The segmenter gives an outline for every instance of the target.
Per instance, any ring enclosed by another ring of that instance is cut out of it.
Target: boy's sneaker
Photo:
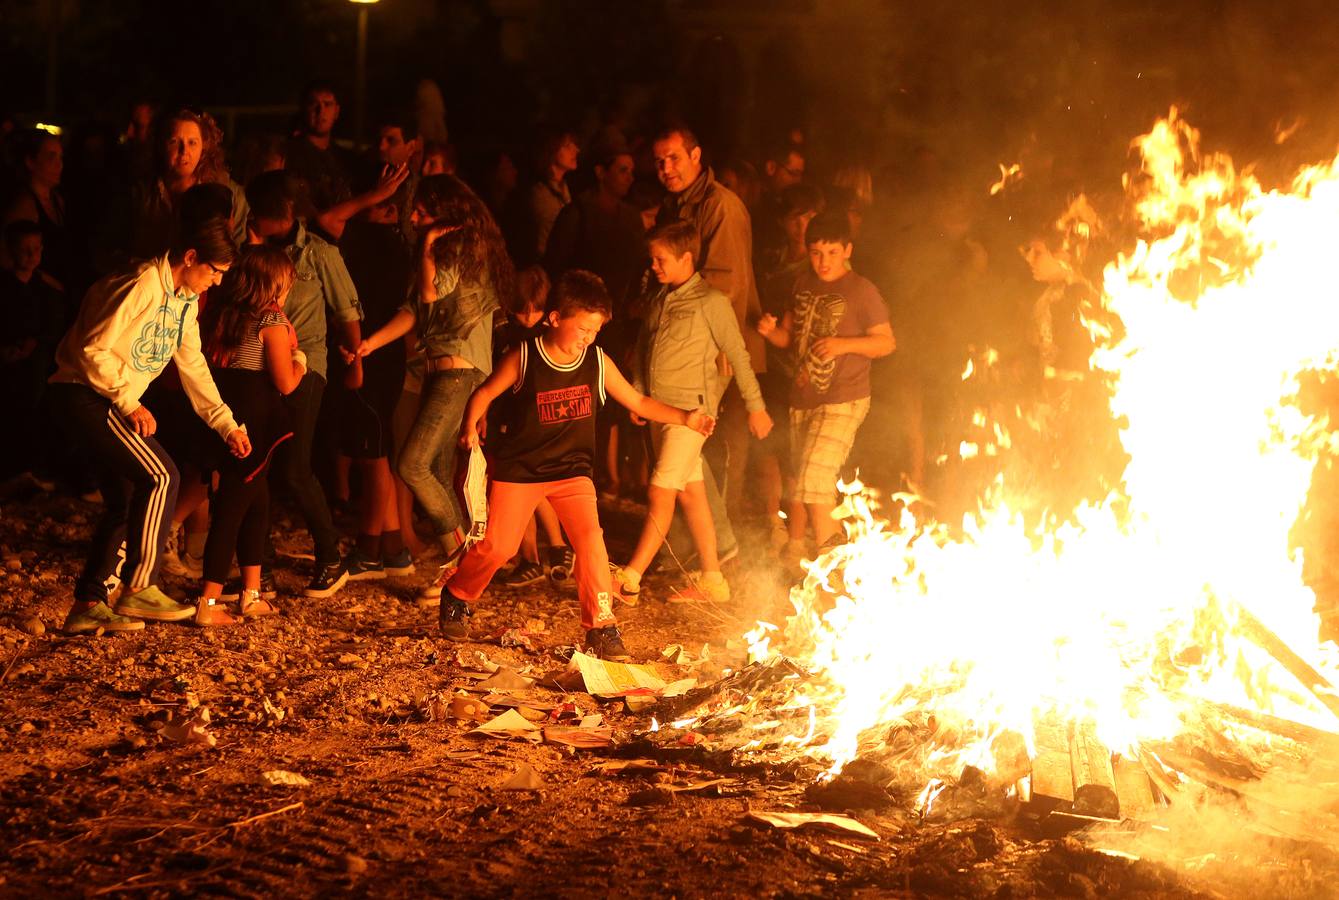
[[[635,598],[639,596],[641,576],[627,569],[611,564],[611,570],[618,592],[626,598]]]
[[[575,558],[574,552],[570,547],[549,547],[547,574],[550,580],[555,584],[559,585],[566,584],[572,578]]]
[[[631,662],[631,656],[623,643],[620,631],[615,624],[588,630],[586,634],[586,646],[593,654],[606,661],[621,662]]]
[[[412,556],[408,549],[402,549],[400,553],[387,557],[383,557],[382,566],[386,576],[407,576],[415,573],[415,567]]]
[[[545,579],[547,573],[536,561],[522,560],[513,567],[510,573],[502,579],[501,584],[506,587],[517,588],[530,585]]]
[[[439,627],[444,637],[452,641],[460,642],[468,640],[469,632],[466,620],[473,615],[469,605],[448,593],[441,593],[438,617]]]
[[[262,569],[260,580],[260,597],[265,600],[274,600],[277,596],[277,590],[272,573],[267,569]],[[220,593],[218,599],[228,601],[236,601],[240,599],[242,588],[241,577],[235,577],[226,582]]]
[[[678,590],[668,598],[668,602],[675,603],[695,603],[699,602],[726,603],[730,598],[730,591],[728,583],[720,572],[699,573],[694,584],[686,588]]]
[[[144,630],[144,621],[117,614],[104,602],[98,602],[90,606],[83,606],[77,603],[69,612],[62,626],[62,632],[72,635],[93,633],[100,629],[106,632],[126,632]]]
[[[195,615],[196,607],[175,601],[155,585],[150,585],[137,591],[123,595],[116,604],[115,613],[119,615],[164,622],[175,622],[190,618]]]
[[[319,565],[315,576],[304,589],[304,596],[315,599],[321,599],[330,597],[343,587],[349,579],[349,571],[342,560],[323,565]]]
[[[344,563],[349,581],[382,580],[386,579],[386,574],[383,563],[379,560],[371,560],[355,550],[345,558]]]

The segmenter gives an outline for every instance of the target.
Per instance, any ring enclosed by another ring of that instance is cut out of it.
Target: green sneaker
[[[139,631],[144,629],[144,622],[116,614],[104,602],[99,602],[82,608],[80,603],[71,608],[62,627],[63,632],[70,635],[93,633],[100,629],[105,632],[120,632]]]
[[[150,585],[139,590],[121,597],[114,610],[117,614],[156,621],[173,622],[188,619],[195,615],[196,610],[195,606],[178,603],[159,589],[156,585]]]

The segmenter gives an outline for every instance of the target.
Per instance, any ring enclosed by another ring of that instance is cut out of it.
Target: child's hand
[[[833,336],[818,339],[811,346],[811,353],[820,361],[825,362],[847,352],[845,339]]]
[[[629,411],[629,416],[632,423],[636,426],[644,426],[647,424],[647,420],[634,412]]]
[[[363,383],[363,368],[360,361],[361,357],[357,357],[358,361],[351,364],[346,368],[342,381],[344,387],[348,390],[357,390],[361,388]]]
[[[778,323],[777,318],[771,314],[764,314],[758,321],[755,326],[756,329],[761,336],[766,337],[776,330]]]
[[[710,436],[714,430],[715,422],[714,418],[699,409],[688,412],[685,425],[705,436]]]
[[[246,458],[251,452],[252,448],[246,430],[242,427],[238,427],[231,432],[227,437],[226,442],[230,451],[235,457],[242,458]]]
[[[748,418],[748,426],[751,434],[757,439],[761,440],[767,437],[773,427],[773,422],[770,416],[765,409],[749,413]]]
[[[460,446],[467,449],[473,449],[481,445],[486,429],[486,419],[478,427],[473,423],[467,422],[463,424],[459,441]]]

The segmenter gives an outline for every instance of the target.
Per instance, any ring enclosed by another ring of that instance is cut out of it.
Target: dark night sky
[[[1043,142],[1073,150],[1080,161],[1119,146],[1172,102],[1187,104],[1193,122],[1245,158],[1280,156],[1270,140],[1276,121],[1306,120],[1287,153],[1304,157],[1332,153],[1338,134],[1339,16],[1322,0],[1263,3],[1256,0],[951,2],[932,4],[907,0],[638,0],[383,0],[370,10],[369,95],[373,106],[406,102],[420,77],[435,77],[445,90],[453,133],[520,134],[540,118],[580,125],[629,91],[654,109],[678,108],[730,149],[789,119],[868,147],[894,140],[935,145],[943,155],[1006,157],[1034,135]],[[58,119],[119,119],[137,96],[216,106],[290,104],[306,78],[320,74],[352,87],[356,7],[345,0],[116,0],[2,0],[0,15],[0,107],[12,112],[43,113],[50,5],[60,3]],[[744,107],[751,110],[751,134],[727,133]]]

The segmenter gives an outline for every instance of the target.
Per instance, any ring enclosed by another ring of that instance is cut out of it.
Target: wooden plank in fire
[[[1120,817],[1127,819],[1143,819],[1153,813],[1158,806],[1149,776],[1141,762],[1117,754],[1111,761]]]
[[[1033,726],[1035,751],[1031,766],[1031,799],[1033,803],[1048,809],[1071,807],[1075,798],[1068,729],[1068,723],[1051,714],[1044,716],[1034,716]]]
[[[1116,818],[1120,813],[1118,798],[1110,751],[1097,737],[1095,723],[1084,721],[1071,724],[1069,739],[1071,769],[1073,785],[1073,812],[1082,815],[1109,818]]]

